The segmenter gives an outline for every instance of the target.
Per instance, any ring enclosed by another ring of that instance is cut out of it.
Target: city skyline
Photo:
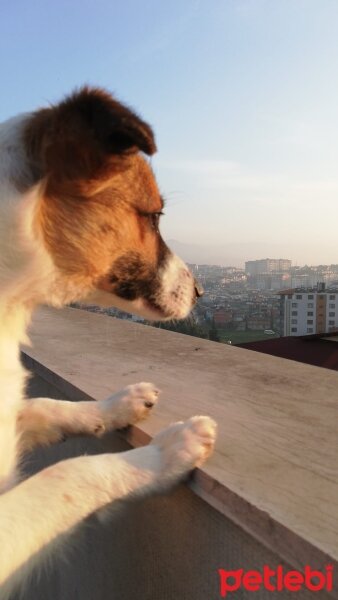
[[[260,0],[213,1],[207,5],[200,0],[173,1],[169,5],[150,0],[100,1],[44,3],[34,0],[28,4],[20,0],[0,7],[0,50],[3,94],[0,99],[0,120],[58,100],[75,87],[87,83],[106,87],[137,110],[155,129],[159,152],[151,162],[166,202],[162,228],[164,237],[182,244],[199,246],[207,261],[238,265],[258,256],[284,256],[299,264],[337,264],[338,180],[337,164],[338,148],[338,38],[336,34],[338,4],[327,1],[306,0],[275,2]]]
[[[289,256],[283,256],[277,252],[273,255],[270,248],[270,253],[264,253],[264,246],[262,252],[257,254],[250,252],[247,256],[245,244],[240,245],[242,254],[244,258],[231,260],[231,256],[235,256],[228,248],[219,246],[218,247],[212,246],[206,247],[196,244],[190,244],[182,243],[177,240],[166,240],[167,244],[188,263],[195,264],[203,264],[212,266],[231,267],[239,268],[245,270],[245,262],[252,261],[270,259],[274,260],[278,259],[291,260],[292,264],[292,268],[300,268],[307,267],[312,268],[320,266],[338,265],[338,255],[336,261],[327,263],[316,260],[312,262],[293,261]]]

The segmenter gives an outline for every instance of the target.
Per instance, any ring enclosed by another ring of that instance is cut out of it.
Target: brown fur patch
[[[64,502],[71,503],[73,503],[73,498],[68,494],[64,493],[62,496]]]
[[[111,179],[105,190],[89,196],[75,194],[71,195],[69,189],[65,194],[62,189],[58,195],[46,192],[41,202],[36,224],[42,234],[46,245],[57,267],[66,275],[87,279],[91,284],[111,271],[112,265],[118,257],[127,253],[140,253],[144,261],[154,267],[157,263],[158,253],[158,232],[153,230],[147,218],[140,213],[160,211],[162,203],[148,164],[142,157],[137,155],[130,159],[129,168],[121,173],[115,174]]]

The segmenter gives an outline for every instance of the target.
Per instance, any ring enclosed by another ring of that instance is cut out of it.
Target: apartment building
[[[255,289],[263,291],[270,290],[277,290],[289,288],[291,287],[291,275],[287,272],[281,272],[277,273],[262,273],[255,275],[250,275],[249,280],[250,286]]]
[[[279,293],[281,298],[281,317],[282,331],[284,336],[299,336],[324,333],[338,330],[338,288],[331,288],[325,289],[325,285],[321,284],[316,288],[296,288],[282,291]]]
[[[250,261],[245,262],[245,273],[249,275],[256,275],[264,273],[278,273],[283,272],[290,271],[291,267],[291,260],[285,259],[271,259],[267,258],[267,259],[256,260]]]

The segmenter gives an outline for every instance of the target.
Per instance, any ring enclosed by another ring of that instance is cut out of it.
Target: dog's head
[[[34,219],[35,232],[40,236],[58,274],[58,284],[70,290],[66,300],[90,297],[99,304],[116,306],[152,319],[184,318],[190,311],[200,293],[186,265],[170,251],[161,237],[159,229],[160,218],[163,210],[163,202],[148,160],[144,155],[151,155],[157,150],[152,129],[129,109],[101,90],[85,87],[54,107],[40,110],[29,117],[25,123],[23,140],[33,179],[41,188],[40,198]]]

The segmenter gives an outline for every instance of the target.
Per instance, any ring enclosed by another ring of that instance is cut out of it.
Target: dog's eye
[[[158,213],[153,213],[149,214],[149,218],[151,225],[154,230],[158,230],[159,226],[160,216],[164,214],[161,212],[156,212]]]
[[[153,229],[158,232],[160,217],[164,214],[161,210],[160,212],[148,213],[140,213],[143,217],[147,218],[152,229]]]

